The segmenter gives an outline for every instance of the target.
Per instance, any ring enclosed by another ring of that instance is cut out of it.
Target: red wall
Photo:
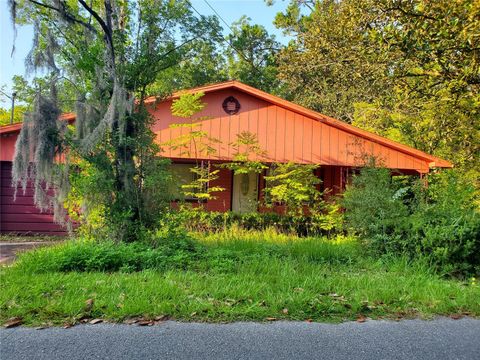
[[[13,133],[5,134],[0,135],[0,161],[12,161],[13,159],[15,149],[15,145],[18,134],[17,132]]]
[[[232,172],[227,169],[221,169],[220,167],[219,178],[210,183],[210,186],[217,186],[225,188],[225,190],[220,192],[212,193],[217,198],[207,202],[205,208],[210,211],[216,211],[223,212],[231,210],[232,188],[233,182],[232,176]]]
[[[0,233],[36,234],[63,235],[67,233],[61,226],[54,223],[52,212],[42,212],[34,206],[32,186],[28,185],[25,194],[22,189],[18,189],[15,201],[14,198],[14,189],[11,185],[11,162],[2,161],[0,164]]]

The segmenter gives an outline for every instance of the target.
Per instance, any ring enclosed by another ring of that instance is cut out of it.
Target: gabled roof
[[[166,99],[159,99],[153,96],[145,100],[146,104],[152,104],[158,101],[164,101],[178,98],[182,93],[195,93],[199,92],[208,93],[220,90],[229,89],[235,89],[273,104],[311,118],[354,135],[390,148],[416,157],[428,161],[431,168],[436,167],[445,167],[449,168],[454,166],[450,162],[431,155],[411,147],[370,132],[306,108],[260,90],[235,80],[202,86],[182,91],[176,92]]]
[[[24,123],[20,122],[18,123],[2,126],[0,126],[0,134],[4,134],[18,132],[21,130],[23,124]],[[65,113],[60,116],[60,120],[67,121],[71,123],[75,121],[75,114],[73,113]]]
[[[171,100],[177,98],[183,93],[194,93],[199,92],[208,93],[228,89],[234,89],[245,93],[257,98],[310,118],[353,135],[387,147],[394,150],[410,155],[427,162],[430,168],[437,167],[454,167],[450,162],[428,154],[414,148],[383,137],[330,117],[306,108],[237,81],[233,80],[194,88],[174,93],[170,97],[161,99],[154,97],[147,98],[145,104],[154,104],[160,101]],[[22,123],[0,127],[0,134],[12,133],[20,131]],[[61,116],[62,120],[73,122],[75,119],[75,113],[66,113]]]

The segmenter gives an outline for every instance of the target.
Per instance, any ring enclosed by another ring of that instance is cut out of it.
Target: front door
[[[245,174],[235,174],[233,180],[232,210],[236,212],[255,212],[257,209],[258,175],[257,173],[252,172]]]

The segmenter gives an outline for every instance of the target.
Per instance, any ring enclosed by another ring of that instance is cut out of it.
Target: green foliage
[[[195,114],[201,111],[205,107],[205,103],[201,100],[204,95],[201,91],[196,93],[188,93],[182,94],[179,98],[174,100],[171,107],[172,115],[184,118],[191,118]]]
[[[220,166],[229,169],[235,173],[233,174],[247,174],[253,172],[258,174],[268,168],[261,160],[265,155],[265,151],[260,147],[256,134],[247,131],[243,131],[237,135],[237,139],[229,145],[233,148],[234,153],[231,162],[225,163]]]
[[[173,150],[179,150],[181,155],[187,156],[195,159],[198,167],[198,161],[203,158],[215,154],[217,150],[215,146],[221,141],[216,138],[210,136],[208,132],[201,129],[201,122],[207,119],[204,117],[194,117],[194,115],[201,111],[205,106],[201,99],[205,95],[200,92],[198,93],[187,93],[183,94],[177,99],[173,101],[171,109],[173,115],[187,119],[187,122],[171,124],[170,128],[185,128],[186,132],[162,144]]]
[[[192,250],[190,242],[175,248],[162,242],[158,247],[141,243],[129,244],[86,243],[78,241],[50,248],[44,247],[21,255],[16,264],[0,270],[0,320],[3,322],[12,317],[21,317],[26,325],[77,323],[82,319],[97,318],[118,322],[134,317],[150,319],[163,315],[173,319],[189,321],[229,321],[264,320],[270,316],[278,319],[320,321],[340,321],[365,316],[375,318],[422,317],[468,313],[473,316],[480,315],[480,288],[475,282],[444,279],[433,273],[425,261],[410,262],[405,259],[368,257],[354,238],[339,237],[335,239],[313,238],[302,239],[269,231],[256,232],[232,230],[205,236],[197,235],[197,250]],[[61,260],[60,265],[72,268],[101,270],[88,272],[68,271],[58,272],[59,266],[55,259]],[[136,266],[149,269],[135,272]],[[108,268],[122,270],[105,273]]]
[[[180,186],[183,191],[183,195],[187,198],[194,198],[201,202],[215,198],[213,193],[225,190],[223,187],[209,185],[218,178],[219,169],[213,170],[209,161],[203,161],[203,157],[208,157],[216,153],[217,149],[214,145],[221,141],[212,137],[205,131],[198,129],[205,118],[195,118],[194,115],[201,111],[205,106],[201,99],[205,95],[200,92],[198,93],[188,93],[182,94],[179,98],[174,100],[171,107],[173,115],[191,120],[185,123],[171,124],[170,127],[175,128],[187,128],[187,133],[176,137],[164,144],[174,150],[180,150],[181,155],[186,155],[194,159],[196,163],[190,170],[193,175],[193,180],[189,183]]]
[[[445,173],[432,174],[427,178],[429,187],[423,188],[417,184],[415,198],[417,202],[413,208],[410,223],[409,235],[416,246],[416,250],[424,254],[430,254],[439,267],[449,273],[462,273],[475,272],[480,273],[480,211],[478,193],[472,184],[467,182],[452,170]]]
[[[345,121],[350,122],[353,116],[353,104],[360,101],[370,102],[378,97],[388,95],[390,88],[388,82],[389,61],[396,59],[395,55],[387,57],[378,50],[378,45],[369,38],[369,28],[375,25],[375,7],[370,0],[346,0],[342,1],[326,0],[317,1],[313,0],[302,1],[292,0],[284,12],[276,15],[275,25],[295,38],[278,53],[278,76],[285,85],[282,89],[286,97],[304,106]]]
[[[331,235],[342,231],[342,217],[338,205],[334,204],[326,204],[325,208],[320,211],[316,211],[307,215],[294,215],[278,214],[273,212],[263,213],[256,212],[250,213],[224,212],[207,212],[200,208],[195,208],[185,205],[181,207],[177,215],[179,217],[182,226],[191,231],[209,233],[218,233],[233,228],[237,228],[246,230],[265,231],[267,232],[272,229],[281,234],[288,234],[294,236],[300,236]]]
[[[343,264],[355,261],[359,255],[359,245],[350,239],[340,238],[332,241],[316,238],[299,239],[292,235],[284,236],[273,231],[258,232],[241,230],[233,228],[228,231],[215,233],[208,236],[197,234],[201,241],[195,240],[189,235],[170,224],[164,229],[160,229],[150,234],[145,242],[125,243],[118,244],[108,241],[78,240],[22,255],[17,266],[28,273],[63,272],[114,272],[118,271],[129,272],[149,269],[158,271],[181,270],[233,272],[242,263],[248,263],[257,258],[266,255],[278,258],[288,258],[317,263]]]
[[[26,257],[22,260],[25,270],[39,273],[46,272],[90,272],[94,271],[109,272],[121,271],[126,272],[139,271],[147,269],[153,269],[162,271],[185,268],[193,265],[200,255],[200,245],[192,245],[193,250],[182,248],[183,242],[171,242],[167,245],[160,245],[154,248],[139,242],[129,244],[125,243],[118,244],[106,241],[97,243],[91,241],[85,242],[79,242],[57,247],[54,251],[39,252]],[[176,244],[177,248],[170,245]]]
[[[243,16],[231,25],[231,33],[226,37],[229,45],[226,49],[227,66],[229,78],[238,80],[267,92],[275,92],[279,85],[277,77],[277,66],[275,56],[280,47],[280,43],[275,40],[275,36],[269,35],[265,28],[261,25],[256,24],[252,25],[249,18]]]
[[[390,138],[403,142],[421,150],[452,161],[470,180],[478,182],[480,164],[478,160],[480,131],[479,125],[480,83],[480,64],[478,60],[479,2],[474,0],[454,1],[443,0],[435,1],[421,0],[407,1],[387,0],[383,1],[367,0],[308,0],[304,1],[292,0],[284,12],[277,15],[275,25],[295,38],[278,54],[279,78],[285,83],[284,96],[306,106]]]
[[[351,186],[347,188],[342,202],[345,209],[345,221],[351,231],[360,235],[372,251],[378,254],[405,255],[412,257],[428,257],[433,265],[445,273],[454,274],[474,273],[480,271],[480,214],[478,208],[478,195],[472,185],[467,183],[456,172],[450,171],[427,176],[428,187],[421,181],[410,184],[393,180],[386,169],[365,168],[354,178]]]
[[[215,180],[219,178],[218,174],[219,170],[218,169],[212,170],[210,164],[204,166],[202,165],[193,167],[189,170],[194,174],[194,180],[190,183],[182,185],[181,186],[185,197],[190,198],[195,198],[199,200],[199,202],[205,201],[212,200],[216,198],[213,193],[224,191],[225,189],[219,186],[211,186],[210,184]]]
[[[11,109],[8,109],[0,108],[0,126],[10,125],[11,121]],[[13,123],[18,123],[22,121],[26,109],[24,106],[18,105],[19,106],[15,106],[13,120],[12,124]]]
[[[346,210],[345,215],[345,221],[357,233],[363,238],[372,241],[375,239],[385,239],[384,243],[381,242],[375,245],[380,252],[387,253],[391,252],[394,253],[403,250],[396,248],[397,244],[386,240],[395,235],[397,229],[405,225],[403,222],[408,215],[408,210],[407,206],[403,204],[401,194],[407,189],[403,188],[399,188],[392,178],[388,169],[367,167],[361,170],[360,175],[353,177],[352,184],[347,189],[343,195],[342,204]]]
[[[319,167],[316,165],[310,165],[296,164],[292,162],[287,163],[282,163],[274,164],[269,173],[265,178],[266,182],[266,186],[264,190],[265,202],[268,206],[273,206],[275,203],[284,205],[287,214],[296,215],[303,214],[305,206],[315,207],[322,195],[316,186],[322,181],[315,175],[315,170]]]
[[[58,157],[66,158],[65,162],[87,162],[99,183],[99,188],[76,181],[81,188],[87,188],[96,195],[80,190],[72,197],[87,196],[103,203],[96,203],[86,199],[81,201],[84,206],[91,204],[104,213],[103,222],[111,239],[128,241],[137,240],[144,230],[156,226],[159,213],[158,208],[163,208],[164,200],[158,202],[170,176],[166,171],[159,171],[164,165],[157,158],[159,150],[154,143],[151,128],[153,119],[146,109],[144,101],[148,94],[148,87],[168,69],[189,57],[190,46],[211,42],[212,19],[207,17],[196,19],[187,1],[164,1],[148,0],[113,2],[105,0],[92,2],[58,1],[45,7],[42,3],[11,1],[13,22],[20,25],[34,24],[34,38],[32,50],[26,58],[32,70],[42,70],[47,76],[36,80],[32,97],[30,86],[18,95],[30,106],[31,99],[36,99],[29,118],[33,132],[24,125],[15,156],[14,179],[23,184],[32,176],[36,184],[46,184],[54,189],[56,195],[51,197],[43,192],[40,186],[35,187],[36,204],[54,203],[56,218],[64,213],[64,199],[68,199],[70,174],[69,167],[57,164]],[[65,130],[62,122],[56,122],[59,112],[74,108],[76,113],[76,134]],[[36,171],[28,172],[29,162],[33,157]],[[26,84],[25,80],[18,78],[16,84]],[[157,182],[158,191],[153,187],[154,177]],[[48,101],[50,112],[44,106]],[[48,144],[48,148],[36,145]]]
[[[268,33],[263,26],[256,24],[251,24],[249,19],[243,16],[231,25],[231,31],[225,38],[217,17],[211,17],[205,17],[205,21],[195,25],[195,32],[200,36],[187,40],[177,52],[185,55],[181,62],[164,62],[165,68],[152,84],[148,85],[146,89],[147,93],[154,96],[158,96],[176,91],[213,83],[234,79],[274,94],[281,85],[276,77],[277,69],[275,56],[280,47],[274,36]]]

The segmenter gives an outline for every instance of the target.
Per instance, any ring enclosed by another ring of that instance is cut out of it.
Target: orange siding
[[[15,144],[17,139],[18,133],[12,133],[10,134],[0,135],[0,161],[10,161],[14,158]]]
[[[363,166],[366,156],[374,156],[385,166],[392,169],[413,170],[420,172],[427,172],[429,168],[429,161],[418,158],[404,152],[348,132],[278,105],[272,104],[236,89],[221,89],[204,95],[203,100],[207,105],[196,117],[207,117],[201,124],[201,129],[208,132],[210,136],[222,142],[214,146],[218,151],[210,156],[198,155],[200,159],[227,160],[232,158],[234,151],[231,146],[240,132],[247,131],[256,135],[260,145],[266,154],[261,160],[268,162],[280,162],[293,161],[297,163],[311,163],[323,165],[350,166]],[[161,144],[189,131],[188,128],[170,128],[170,125],[189,121],[171,115],[172,99],[159,104],[151,112],[157,120],[153,128],[157,136],[157,141]],[[229,96],[235,96],[242,105],[237,115],[227,115],[222,108],[222,101]],[[162,156],[176,158],[193,158],[194,150],[192,144],[191,155],[182,155],[180,150],[174,150],[164,145]],[[252,153],[252,160],[257,158]]]

